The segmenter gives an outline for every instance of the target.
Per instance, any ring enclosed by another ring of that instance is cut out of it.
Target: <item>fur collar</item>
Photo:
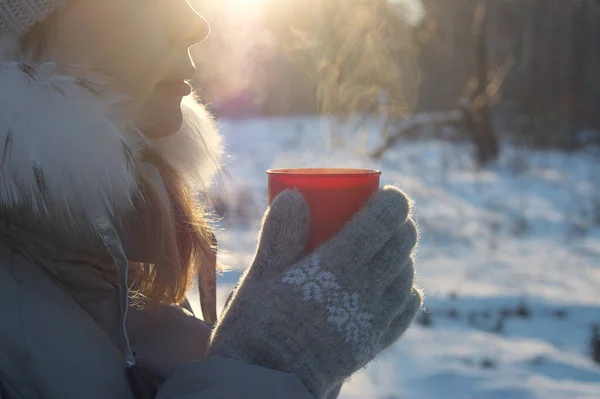
[[[54,223],[65,223],[79,228],[90,225],[90,219],[99,212],[106,212],[110,215],[130,209],[137,190],[136,174],[145,166],[140,158],[142,149],[154,148],[184,176],[192,189],[204,188],[217,170],[221,148],[221,141],[213,119],[203,107],[191,97],[184,99],[184,123],[182,129],[172,137],[151,141],[135,128],[135,121],[128,109],[126,98],[104,92],[105,77],[81,78],[69,75],[56,63],[45,63],[34,68],[26,63],[0,60],[0,206],[5,209],[21,209],[32,210],[34,215]]]

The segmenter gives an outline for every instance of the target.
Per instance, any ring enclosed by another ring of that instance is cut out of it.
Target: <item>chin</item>
[[[183,117],[181,107],[181,100],[175,104],[163,103],[161,107],[149,107],[148,110],[149,120],[145,122],[140,129],[149,139],[157,139],[171,136],[177,133],[181,128],[183,121]]]

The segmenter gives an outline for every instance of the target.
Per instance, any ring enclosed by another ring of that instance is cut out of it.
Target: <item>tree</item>
[[[474,60],[472,69],[475,73],[467,83],[465,93],[454,101],[449,110],[440,112],[430,112],[420,115],[411,123],[403,124],[397,127],[394,134],[387,138],[383,145],[372,153],[373,157],[378,158],[401,137],[430,125],[443,125],[447,124],[458,125],[465,133],[469,134],[477,150],[477,162],[479,166],[483,166],[497,158],[499,154],[499,142],[492,118],[492,107],[499,97],[499,92],[505,80],[508,70],[512,65],[512,58],[507,59],[503,65],[495,70],[490,69],[488,59],[488,24],[486,0],[477,0],[476,7],[473,11],[472,34],[474,38],[470,43],[471,58],[467,56],[467,60]],[[431,28],[431,22],[425,21],[426,27]],[[428,2],[430,7],[433,2]],[[461,48],[464,52],[464,44]]]
[[[493,125],[490,98],[488,95],[488,75],[490,71],[488,64],[488,53],[487,26],[488,16],[486,4],[486,0],[478,0],[474,18],[475,51],[476,69],[476,88],[469,98],[470,102],[464,108],[465,118],[477,149],[477,160],[479,165],[484,165],[498,157],[499,153],[499,142]]]

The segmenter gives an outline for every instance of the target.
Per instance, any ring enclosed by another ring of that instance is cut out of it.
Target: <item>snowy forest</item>
[[[600,24],[600,2],[595,0],[423,0],[418,2],[419,11],[409,10],[406,1],[392,2],[385,0],[308,0],[289,2],[282,0],[264,0],[253,8],[236,11],[236,2],[229,8],[208,6],[214,33],[208,45],[203,45],[201,50],[210,64],[201,78],[205,99],[215,105],[216,112],[232,116],[362,113],[373,112],[383,104],[399,119],[423,112],[439,112],[467,106],[478,108],[494,120],[492,134],[510,133],[514,137],[536,146],[555,146],[572,149],[593,138],[590,131],[600,129],[600,115],[595,111],[600,101]],[[218,81],[214,80],[214,71],[220,71]]]

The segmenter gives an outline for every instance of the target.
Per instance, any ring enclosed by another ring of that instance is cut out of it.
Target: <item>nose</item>
[[[186,4],[182,13],[183,14],[180,24],[185,31],[183,34],[184,42],[191,46],[200,42],[201,42],[207,38],[210,32],[210,27],[207,21],[196,9],[189,0],[185,0]]]

